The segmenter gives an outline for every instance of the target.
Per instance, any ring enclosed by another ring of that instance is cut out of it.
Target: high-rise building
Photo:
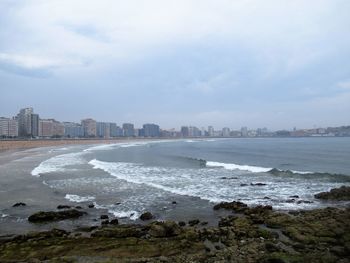
[[[212,137],[213,135],[214,137],[214,130],[213,126],[208,126],[208,136]]]
[[[18,122],[16,119],[12,119],[8,118],[0,117],[0,136],[3,137],[18,137]]]
[[[2,117],[0,119],[0,136],[2,136],[7,137],[8,135],[8,120],[10,119]]]
[[[33,136],[32,131],[32,115],[34,112],[33,108],[29,107],[30,108],[25,108],[20,110],[18,116],[17,114],[18,120],[18,135],[21,137],[31,137]],[[38,125],[39,127],[39,123],[38,121]],[[35,128],[34,126],[34,130],[36,130]]]
[[[18,137],[18,120],[14,118],[13,119],[9,119],[8,124],[8,136],[11,137]]]
[[[154,124],[144,124],[143,127],[143,132],[145,137],[159,137],[160,135],[160,129],[158,125]]]
[[[39,116],[40,115],[32,113],[34,114],[31,114],[31,135],[32,137],[36,137],[39,136]]]
[[[243,137],[247,137],[248,135],[248,128],[246,127],[242,127],[241,130],[241,136]]]
[[[129,137],[133,137],[134,135],[134,125],[130,123],[124,123],[122,127],[123,127],[124,135],[124,136]]]
[[[64,136],[70,138],[79,138],[84,137],[84,130],[81,124],[70,122],[65,122],[63,123],[64,127]]]
[[[52,137],[53,135],[53,120],[51,119],[40,119],[39,122],[39,136],[42,137]]]
[[[95,137],[97,136],[96,121],[90,118],[80,121],[83,127],[84,133],[84,137]]]
[[[189,127],[187,126],[182,126],[181,129],[181,133],[182,137],[189,137]]]
[[[53,136],[56,137],[64,137],[65,132],[65,128],[64,124],[55,120],[53,120]]]
[[[97,132],[97,136],[101,138],[109,138],[111,137],[110,133],[111,134],[110,130],[111,126],[111,123],[101,122],[97,122],[96,126]]]
[[[224,127],[222,130],[222,136],[225,137],[230,137],[230,129],[228,127]]]

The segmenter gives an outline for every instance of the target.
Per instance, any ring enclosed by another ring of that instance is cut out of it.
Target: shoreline
[[[9,235],[0,237],[0,262],[28,261],[32,262],[59,262],[64,259],[68,262],[123,262],[261,262],[265,263],[278,262],[284,263],[313,262],[349,262],[347,256],[350,251],[350,208],[327,208],[283,213],[276,211],[270,206],[263,206],[249,207],[242,202],[217,203],[212,209],[219,212],[227,212],[222,216],[217,215],[218,225],[210,226],[205,222],[196,219],[185,222],[168,220],[160,221],[151,216],[138,223],[128,224],[121,224],[116,220],[101,214],[97,220],[97,225],[82,225],[70,231],[55,228],[45,231],[36,231],[20,235]],[[92,210],[88,208],[65,207],[53,213],[71,214],[83,217]],[[45,220],[39,221],[32,224],[46,224]]]
[[[0,153],[11,151],[18,151],[36,148],[46,147],[50,147],[70,145],[78,145],[111,144],[127,142],[155,140],[179,140],[176,138],[117,138],[115,139],[56,139],[41,139],[35,140],[37,139],[29,140],[0,140]]]

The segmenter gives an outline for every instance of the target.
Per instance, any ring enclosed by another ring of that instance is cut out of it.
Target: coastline
[[[83,225],[71,231],[53,228],[47,231],[36,231],[21,235],[0,237],[0,262],[156,262],[255,262],[270,263],[274,262],[285,263],[310,262],[349,262],[347,257],[350,251],[350,223],[348,219],[350,215],[350,209],[329,208],[281,213],[268,206],[247,207],[244,203],[234,201],[229,203],[220,203],[212,207],[214,211],[224,210],[229,213],[225,217],[218,217],[218,226],[208,226],[207,223],[196,219],[188,221],[160,221],[151,216],[145,219],[143,224],[121,224],[115,219],[110,220],[105,214],[96,219],[97,225]],[[67,207],[52,213],[69,214],[84,216],[92,210],[86,207],[78,208]],[[45,220],[39,216],[39,220],[33,224],[46,224]]]
[[[118,138],[116,139],[59,139],[35,140],[37,139],[29,140],[0,140],[0,153],[13,150],[17,150],[18,151],[27,149],[45,147],[49,147],[71,145],[76,145],[111,144],[125,142],[138,141],[151,140],[155,139],[140,138],[142,139],[134,138]]]

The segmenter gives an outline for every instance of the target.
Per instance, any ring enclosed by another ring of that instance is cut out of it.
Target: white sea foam
[[[207,179],[208,183],[203,184],[202,181],[204,175],[198,170],[185,170],[173,168],[151,167],[145,167],[140,164],[136,164],[120,162],[116,163],[112,162],[105,162],[94,159],[88,163],[95,169],[100,169],[119,179],[136,184],[143,184],[168,192],[175,194],[189,196],[193,196],[214,202],[223,201],[228,201],[228,199],[223,199],[214,183],[209,183],[211,179],[214,182],[215,178]]]
[[[125,211],[121,211],[110,209],[109,208],[108,213],[112,214],[116,217],[121,218],[128,218],[132,220],[137,220],[139,218],[140,214],[139,212],[133,210]]]
[[[7,214],[1,214],[1,218],[4,218],[10,216]]]
[[[71,194],[66,194],[65,199],[66,199],[72,202],[78,202],[76,203],[91,201],[95,200],[95,197],[91,196],[82,196]]]
[[[67,170],[66,167],[68,166],[82,164],[84,163],[84,159],[82,157],[83,153],[81,152],[77,152],[79,153],[69,153],[56,156],[44,161],[41,163],[31,171],[31,175],[38,177],[42,174],[54,172],[63,172]]]
[[[240,165],[236,164],[228,163],[215,162],[207,161],[206,164],[207,167],[219,167],[230,170],[235,170],[248,171],[254,173],[260,173],[267,172],[272,170],[272,168],[268,168],[255,166],[244,165]]]

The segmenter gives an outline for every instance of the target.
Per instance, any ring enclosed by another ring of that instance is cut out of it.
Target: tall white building
[[[18,137],[18,121],[15,119],[13,119],[1,117],[0,120],[0,136],[9,137]]]

